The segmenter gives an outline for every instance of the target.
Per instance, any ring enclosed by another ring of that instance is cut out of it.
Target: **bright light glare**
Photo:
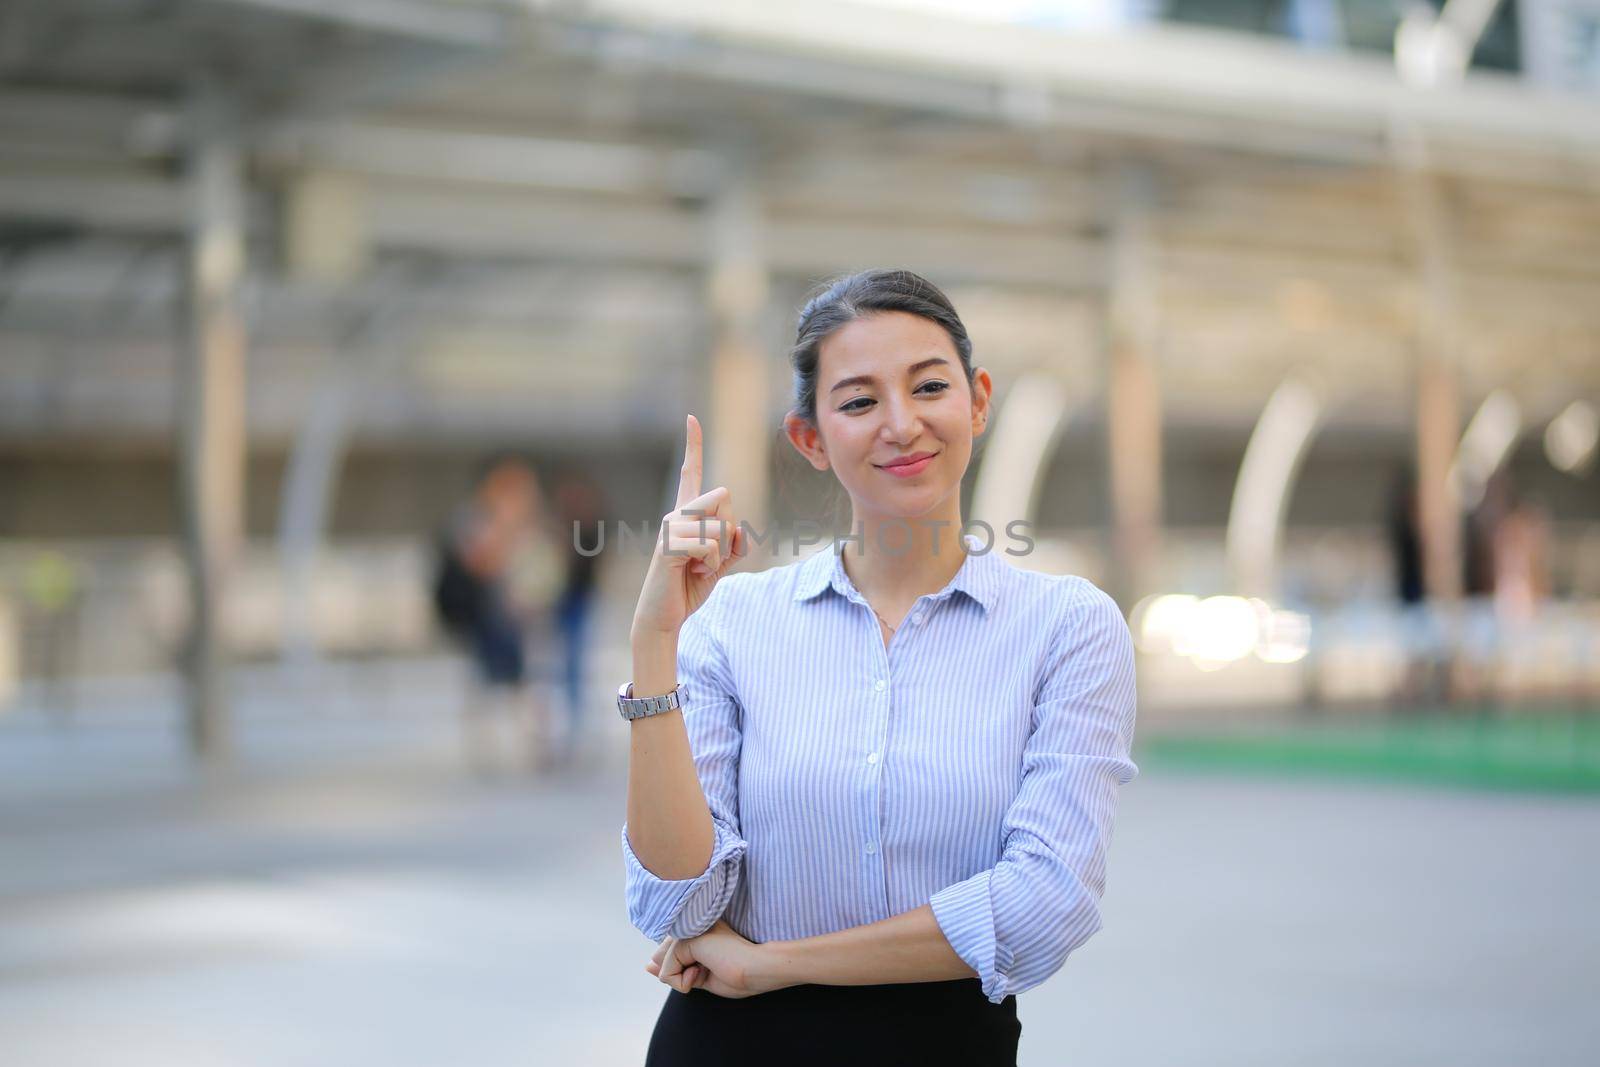
[[[1306,614],[1277,609],[1263,599],[1232,596],[1214,596],[1202,599],[1189,594],[1166,594],[1147,597],[1136,605],[1130,621],[1137,646],[1144,653],[1168,653],[1186,657],[1199,670],[1210,673],[1253,654],[1266,663],[1283,664],[1298,662],[1309,653],[1311,622]]]
[[[1267,663],[1292,663],[1303,659],[1309,652],[1311,627],[1309,615],[1283,610],[1272,610],[1255,651],[1258,658]]]
[[[1249,655],[1255,648],[1260,636],[1260,622],[1256,608],[1248,599],[1235,596],[1213,596],[1202,600],[1190,614],[1181,646],[1176,646],[1174,650],[1198,662],[1228,663]]]
[[[1169,652],[1175,649],[1188,625],[1187,621],[1199,601],[1198,597],[1182,594],[1168,594],[1145,598],[1136,605],[1132,615],[1132,629],[1138,648],[1146,653]]]

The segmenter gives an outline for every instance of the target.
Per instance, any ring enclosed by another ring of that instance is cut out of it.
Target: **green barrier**
[[[1159,735],[1142,739],[1138,755],[1153,768],[1281,774],[1354,776],[1494,789],[1588,792],[1600,790],[1600,712],[1475,713],[1449,711],[1351,722],[1279,725],[1238,731]]]

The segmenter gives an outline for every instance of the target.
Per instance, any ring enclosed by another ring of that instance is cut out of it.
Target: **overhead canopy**
[[[1600,390],[1600,314],[1589,297],[1600,285],[1600,108],[1593,99],[1539,92],[1509,77],[1476,74],[1451,91],[1409,90],[1380,58],[1307,53],[1285,43],[1155,25],[1121,33],[1077,34],[831,2],[426,3],[419,0],[59,0],[11,8],[0,72],[0,288],[0,429],[9,434],[164,434],[170,425],[171,307],[177,292],[175,244],[188,210],[175,174],[185,96],[197,74],[213,72],[239,101],[251,163],[252,427],[265,436],[289,434],[304,410],[304,389],[378,308],[400,308],[405,324],[382,342],[408,346],[400,371],[369,395],[360,417],[373,432],[469,435],[608,433],[617,424],[652,426],[664,389],[682,388],[702,357],[708,202],[734,164],[752,164],[764,213],[775,353],[803,288],[833,271],[889,262],[922,270],[956,292],[991,367],[1084,375],[1105,287],[1116,186],[1130,164],[1154,175],[1147,211],[1160,285],[1160,356],[1170,418],[1248,426],[1289,364],[1350,383],[1371,398],[1344,417],[1403,419],[1415,289],[1391,167],[1390,129],[1401,120],[1423,131],[1449,196],[1472,350],[1461,355],[1468,395],[1510,381],[1531,405],[1558,408],[1573,389]],[[300,264],[349,264],[343,277]],[[675,432],[670,405],[656,428]]]

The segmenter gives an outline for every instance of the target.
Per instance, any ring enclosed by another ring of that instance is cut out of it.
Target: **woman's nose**
[[[913,441],[921,434],[921,421],[911,398],[907,397],[893,398],[885,404],[884,429],[893,439],[905,443]]]

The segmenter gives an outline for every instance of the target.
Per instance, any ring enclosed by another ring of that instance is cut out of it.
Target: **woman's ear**
[[[830,463],[819,431],[810,421],[791,412],[784,418],[784,427],[786,435],[795,449],[817,470],[822,471],[830,469]]]
[[[975,438],[985,432],[993,414],[992,398],[992,379],[985,368],[979,367],[975,369],[971,387],[973,408],[972,415],[972,431]]]

